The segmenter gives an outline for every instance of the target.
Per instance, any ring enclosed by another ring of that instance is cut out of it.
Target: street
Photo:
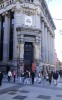
[[[0,88],[0,100],[62,100],[62,83],[58,83],[57,87],[56,85],[55,87],[53,83],[51,85],[47,82],[45,80],[43,84],[41,81],[41,84],[35,83],[33,86],[32,84],[28,85],[29,84],[25,85],[22,85],[16,82],[15,83],[11,82],[12,83],[4,82],[3,82],[1,87]]]

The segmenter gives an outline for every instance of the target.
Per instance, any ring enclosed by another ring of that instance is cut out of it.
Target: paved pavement
[[[0,88],[0,100],[62,100],[62,80],[60,80],[60,83],[59,81],[57,86],[54,86],[53,81],[51,85],[46,81],[42,81],[41,84],[37,83],[36,83],[33,85],[29,84],[31,85],[22,85],[18,83],[18,78],[14,84],[14,82],[10,82],[10,83],[6,81],[8,80],[3,81],[2,86]]]

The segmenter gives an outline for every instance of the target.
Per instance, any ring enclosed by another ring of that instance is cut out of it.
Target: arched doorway
[[[33,43],[31,42],[25,42],[24,47],[24,71],[25,73],[28,69],[28,71],[32,71],[32,66],[34,55],[34,54],[33,50],[34,52],[33,47]]]

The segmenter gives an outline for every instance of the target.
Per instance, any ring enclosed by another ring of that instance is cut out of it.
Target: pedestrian
[[[35,75],[34,71],[31,72],[32,84],[34,84],[34,79]]]
[[[28,84],[29,80],[28,82],[29,78],[29,71],[28,70],[23,74],[25,75],[25,79],[24,84]]]
[[[49,77],[47,72],[46,77],[46,81],[49,81]]]
[[[56,70],[54,73],[53,71],[53,73],[54,85],[57,85],[58,73]]]
[[[48,72],[48,76],[49,84],[51,84],[52,78],[52,72],[50,72],[52,71]]]
[[[24,84],[24,78],[25,80],[24,71],[21,70],[20,77],[20,83],[23,84]]]
[[[38,83],[41,83],[41,72],[39,70],[38,77]]]
[[[9,83],[12,75],[12,73],[9,69],[8,74],[8,81]]]
[[[14,81],[12,82],[15,82],[16,74],[15,70],[13,73],[13,74]]]
[[[28,69],[25,73],[25,78],[29,78],[29,72]]]
[[[3,75],[1,71],[0,72],[0,87],[2,84]]]

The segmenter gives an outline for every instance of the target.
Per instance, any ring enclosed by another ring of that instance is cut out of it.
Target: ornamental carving
[[[10,17],[10,13],[11,12],[7,11],[3,13],[2,12],[2,16],[6,16]]]
[[[36,13],[36,9],[32,9],[28,7],[23,7],[22,10],[23,13],[29,16],[31,15],[35,15]]]

